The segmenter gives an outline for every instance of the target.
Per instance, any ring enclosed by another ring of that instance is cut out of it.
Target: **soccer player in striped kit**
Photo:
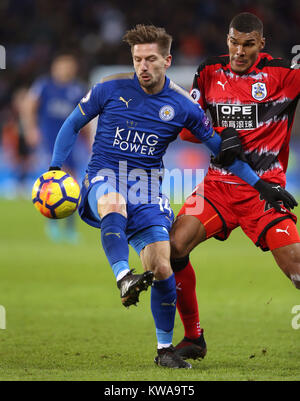
[[[263,25],[259,18],[250,13],[240,13],[231,21],[227,38],[229,55],[209,58],[200,65],[195,75],[191,94],[204,110],[209,110],[212,118],[214,129],[219,132],[223,140],[229,140],[226,136],[229,127],[235,130],[241,140],[246,160],[260,178],[277,186],[278,190],[285,186],[288,161],[290,136],[300,90],[300,70],[291,68],[289,63],[281,59],[276,59],[262,51],[266,42],[263,36]],[[172,265],[179,288],[177,306],[185,328],[185,337],[176,347],[178,352],[184,359],[204,357],[207,351],[202,329],[200,325],[195,287],[196,283],[194,271],[189,259],[190,252],[200,243],[212,237],[223,241],[227,239],[233,229],[240,226],[247,236],[263,251],[271,250],[276,262],[283,272],[292,282],[300,290],[300,238],[296,225],[297,217],[284,205],[276,202],[272,204],[238,177],[220,166],[216,157],[211,163],[204,181],[198,185],[192,195],[183,206],[173,226],[170,237],[172,248]],[[198,212],[196,208],[192,209],[190,204],[198,197],[202,197],[204,204],[203,210]],[[186,129],[181,132],[181,139],[197,142]],[[254,187],[259,188],[260,181]]]

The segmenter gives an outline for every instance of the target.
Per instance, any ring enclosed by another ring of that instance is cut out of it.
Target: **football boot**
[[[154,360],[154,363],[158,365],[159,366],[171,368],[175,369],[180,368],[191,369],[192,365],[187,362],[186,362],[177,354],[175,349],[173,345],[172,345],[167,348],[158,349],[157,351],[157,355]]]
[[[135,269],[131,269],[122,279],[117,282],[117,285],[120,290],[120,294],[123,306],[128,307],[132,305],[136,305],[139,301],[139,294],[143,291],[147,291],[148,287],[152,285],[154,276],[152,271],[147,271],[142,274],[133,274],[134,270]]]

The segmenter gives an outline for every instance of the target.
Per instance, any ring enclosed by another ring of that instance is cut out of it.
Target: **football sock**
[[[120,279],[120,276],[124,276],[129,270],[128,260],[129,254],[129,249],[126,235],[125,233],[127,224],[127,220],[124,216],[119,213],[110,213],[101,219],[101,239],[103,248],[105,252],[107,258],[112,268],[114,274],[117,280]]]
[[[73,231],[77,230],[76,229],[76,220],[75,216],[77,215],[74,214],[72,215],[71,215],[65,219],[66,229],[68,232]]]
[[[64,238],[67,242],[75,244],[78,243],[79,239],[79,234],[76,229],[76,218],[75,214],[73,214],[65,219],[65,230],[64,234],[65,238]]]
[[[176,286],[174,274],[167,279],[163,280],[155,281],[151,289],[151,309],[153,317],[155,322],[158,347],[159,348],[167,347],[172,344],[174,324],[176,311]]]
[[[51,220],[50,218],[48,222],[47,220],[46,229],[46,233],[51,240],[55,242],[60,242],[62,239],[62,235],[61,231],[60,226],[57,220]]]
[[[177,293],[177,308],[184,326],[185,332],[185,337],[191,339],[195,339],[199,337],[203,331],[200,326],[198,306],[197,298],[196,293],[196,279],[195,272],[189,260],[187,264],[182,270],[175,272],[176,285]]]

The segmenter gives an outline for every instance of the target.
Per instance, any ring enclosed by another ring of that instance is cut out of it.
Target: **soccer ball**
[[[43,173],[35,182],[32,191],[32,200],[34,205],[39,212],[45,216],[52,219],[58,219],[67,217],[76,211],[80,200],[80,188],[76,180],[67,173],[60,170],[54,170]]]

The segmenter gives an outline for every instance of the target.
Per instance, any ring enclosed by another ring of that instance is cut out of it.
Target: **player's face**
[[[233,71],[239,74],[243,74],[254,64],[257,59],[259,52],[263,49],[265,44],[265,40],[258,31],[254,31],[247,33],[240,32],[232,28],[231,28],[227,37],[227,43],[229,50],[229,54],[231,67]]]
[[[51,73],[53,78],[57,81],[63,83],[67,83],[73,80],[75,77],[77,73],[77,64],[74,58],[70,56],[63,56],[56,58],[53,63],[51,69]]]
[[[151,94],[157,93],[162,90],[165,82],[165,78],[166,70],[170,67],[172,58],[171,55],[164,57],[161,53],[159,47],[157,43],[150,43],[148,44],[138,44],[134,45],[132,50],[133,62],[136,73],[141,86],[146,93]]]

